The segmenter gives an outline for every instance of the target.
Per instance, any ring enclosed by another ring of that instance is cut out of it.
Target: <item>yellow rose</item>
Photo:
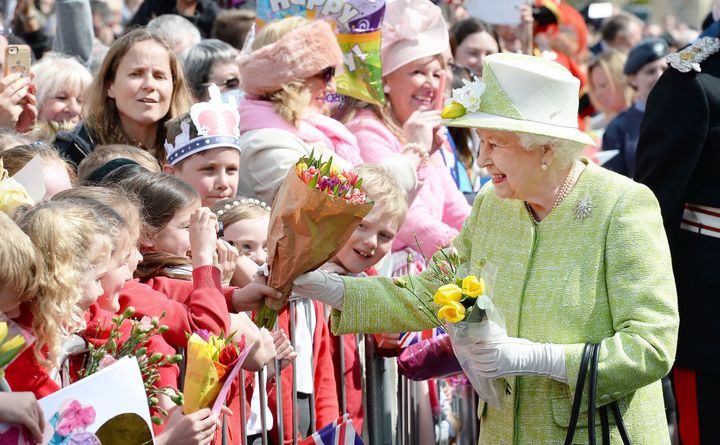
[[[28,204],[32,205],[34,203],[31,197],[29,196],[24,187],[13,178],[8,178],[0,182],[0,211],[9,212],[21,205]]]
[[[462,289],[463,293],[469,297],[475,298],[478,296],[483,294],[485,285],[484,280],[473,275],[468,276],[462,280]]]
[[[446,119],[452,119],[461,117],[466,114],[467,109],[464,105],[458,102],[452,102],[443,108],[441,112],[441,118]]]
[[[463,320],[465,316],[465,307],[458,302],[454,301],[450,301],[447,305],[442,306],[438,312],[438,318],[443,319],[451,323],[456,323]]]
[[[438,305],[442,306],[447,304],[450,302],[459,302],[462,298],[462,290],[457,285],[453,284],[448,284],[440,287],[436,292],[433,298],[434,302]]]

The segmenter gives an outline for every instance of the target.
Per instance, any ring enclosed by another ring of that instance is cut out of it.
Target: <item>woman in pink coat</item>
[[[448,31],[440,10],[428,0],[398,0],[387,4],[382,33],[381,55],[383,80],[386,103],[384,107],[362,104],[345,124],[357,139],[361,156],[365,162],[377,162],[400,153],[405,154],[410,162],[416,157],[417,175],[422,185],[413,200],[405,223],[396,236],[393,251],[416,247],[416,237],[426,255],[430,256],[440,247],[448,246],[459,231],[470,210],[466,199],[456,186],[437,148],[444,142],[444,129],[440,127],[440,114],[435,105],[440,101],[440,79],[445,73],[443,54],[449,47]]]

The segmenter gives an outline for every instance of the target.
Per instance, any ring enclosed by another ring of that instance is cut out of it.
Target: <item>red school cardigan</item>
[[[167,325],[169,329],[164,335],[167,342],[175,347],[185,347],[187,343],[187,334],[203,328],[219,336],[220,332],[229,332],[230,322],[226,295],[221,291],[220,270],[213,266],[204,266],[193,270],[192,281],[164,278],[151,278],[143,284],[136,279],[127,282],[120,292],[120,300],[121,311],[130,306],[136,309],[135,317],[149,316],[154,317],[166,312],[165,317],[161,319],[161,324]]]

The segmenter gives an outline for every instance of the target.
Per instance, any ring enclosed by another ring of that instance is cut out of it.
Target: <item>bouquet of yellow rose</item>
[[[432,295],[425,289],[426,299],[419,296],[411,276],[404,279],[396,279],[396,285],[408,289],[421,303],[420,309],[439,327],[449,334],[453,348],[461,367],[481,399],[497,407],[501,406],[506,394],[509,394],[509,386],[504,379],[490,379],[479,375],[474,366],[472,348],[478,342],[489,343],[507,336],[504,317],[492,302],[491,295],[496,269],[493,265],[485,263],[472,267],[468,264],[460,265],[457,253],[452,248],[445,251],[441,250],[429,261],[426,257],[428,279],[432,282],[440,284]],[[429,307],[426,301],[431,295],[436,311]],[[471,269],[480,271],[472,274]]]

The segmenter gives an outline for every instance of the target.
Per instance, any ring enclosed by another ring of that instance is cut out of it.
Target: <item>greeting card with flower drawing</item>
[[[136,358],[123,358],[104,369],[40,400],[46,422],[42,445],[80,444],[85,445],[110,445],[116,443],[120,437],[122,442],[135,444],[152,443],[152,428],[145,390]],[[30,444],[24,433],[17,425],[0,425],[0,445]]]

